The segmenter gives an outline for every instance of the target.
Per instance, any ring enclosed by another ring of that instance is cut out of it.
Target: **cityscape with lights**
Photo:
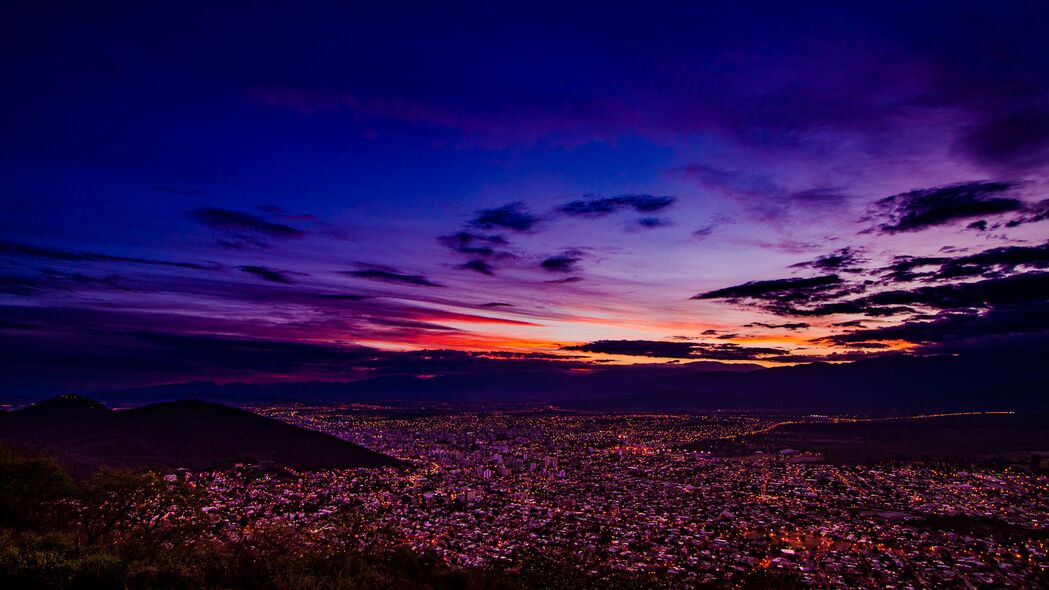
[[[995,469],[950,465],[944,462],[868,465],[827,465],[818,454],[783,448],[754,449],[746,455],[726,457],[687,448],[698,441],[751,437],[784,423],[774,418],[738,415],[568,415],[538,411],[448,414],[420,417],[399,417],[335,407],[267,407],[257,408],[261,413],[341,436],[413,463],[418,467],[405,473],[345,472],[260,478],[238,473],[185,474],[214,493],[216,510],[265,514],[269,518],[309,523],[312,517],[304,505],[351,506],[366,513],[376,529],[362,534],[361,543],[404,543],[460,566],[479,566],[530,550],[567,551],[589,567],[660,573],[682,580],[677,583],[725,581],[758,567],[794,572],[811,587],[896,588],[937,587],[1020,587],[1031,583],[1049,564],[1046,554],[1049,520],[1049,453],[1033,466],[1023,463]],[[938,420],[946,416],[915,416],[904,420]],[[798,417],[803,422],[826,421],[821,417]]]

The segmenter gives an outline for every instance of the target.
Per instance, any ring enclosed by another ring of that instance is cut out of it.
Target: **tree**
[[[35,454],[6,446],[0,444],[0,527],[39,529],[50,526],[49,517],[53,514],[56,501],[69,497],[73,493],[74,485],[71,479],[53,458]]]
[[[128,471],[102,470],[82,485],[76,508],[79,537],[85,545],[92,545],[107,537],[112,537],[114,541],[135,541],[135,546],[151,551],[164,543],[187,542],[198,536],[205,524],[200,512],[204,496],[183,481],[166,481],[155,473],[140,474]]]

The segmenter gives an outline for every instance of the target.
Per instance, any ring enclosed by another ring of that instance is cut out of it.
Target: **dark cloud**
[[[298,213],[290,212],[280,206],[269,204],[271,205],[262,205],[258,209],[272,216],[288,220],[311,222],[319,221],[316,215],[305,213]]]
[[[619,355],[686,359],[733,360],[756,360],[773,355],[782,355],[788,352],[784,349],[765,347],[744,347],[733,343],[717,344],[703,344],[690,342],[637,340],[600,340],[579,345],[563,347],[563,350]]]
[[[456,252],[473,256],[490,257],[500,253],[496,248],[508,245],[507,239],[500,235],[482,235],[465,231],[461,231],[456,233],[438,238],[438,242]]]
[[[319,293],[314,296],[321,299],[337,301],[349,301],[353,302],[370,298],[368,296],[356,294],[332,293]]]
[[[505,237],[497,234],[489,235],[483,235],[468,231],[461,231],[453,234],[439,237],[438,242],[456,253],[469,256],[470,260],[456,267],[460,269],[468,270],[489,276],[494,276],[496,269],[495,260],[503,261],[518,257],[504,248],[510,244]]]
[[[530,352],[526,353],[522,352],[504,351],[486,351],[478,353],[469,353],[484,358],[522,360],[550,360],[583,359],[585,355],[566,355],[535,352]]]
[[[869,292],[873,281],[846,283],[837,275],[752,282],[696,295],[693,299],[721,299],[752,304],[783,316],[826,316],[844,314],[860,314],[872,317],[886,317],[920,313],[921,310],[950,311],[986,310],[1002,305],[1026,304],[1049,299],[1049,273],[1037,272],[1049,268],[1049,243],[1036,246],[1011,246],[995,248],[968,255],[952,257],[899,257],[883,271],[881,283],[885,285],[923,281],[925,285]]]
[[[787,195],[787,199],[792,205],[810,208],[831,208],[840,207],[843,202],[848,200],[849,197],[836,190],[827,188],[814,188],[808,190],[790,193]]]
[[[715,229],[714,225],[708,225],[695,230],[691,233],[691,238],[698,241],[702,240],[712,235]]]
[[[292,284],[294,281],[286,274],[282,272],[262,266],[252,265],[247,265],[243,266],[238,266],[237,269],[243,272],[250,274],[267,281],[275,283],[286,284]]]
[[[276,223],[248,213],[233,210],[214,208],[199,208],[190,213],[191,218],[202,224],[227,234],[229,237],[219,242],[223,245],[235,248],[242,248],[246,246],[262,247],[267,245],[266,239],[275,239],[299,238],[305,235],[303,231],[285,224]]]
[[[582,254],[579,250],[571,249],[560,254],[548,257],[539,264],[545,270],[551,272],[559,272],[564,273],[575,272],[579,263],[583,258]]]
[[[857,268],[868,261],[862,255],[857,250],[850,247],[846,247],[825,255],[819,257],[813,260],[794,264],[791,268],[812,268],[827,272],[845,271],[852,272],[857,272],[862,269]]]
[[[302,231],[289,226],[271,222],[251,214],[233,210],[214,208],[200,208],[191,212],[191,217],[201,223],[217,229],[246,231],[281,238],[299,237],[303,235]]]
[[[380,266],[361,263],[358,266],[358,270],[350,271],[339,271],[339,274],[370,280],[393,283],[430,287],[443,287],[443,285],[430,280],[423,275],[419,274],[409,274],[390,267]]]
[[[751,322],[743,326],[751,328],[756,327],[762,327],[770,329],[778,329],[797,330],[810,327],[810,324],[806,323],[785,323],[777,324],[761,322]]]
[[[915,312],[914,307],[899,305],[875,305],[866,300],[843,301],[822,304],[809,308],[794,308],[784,309],[783,314],[788,315],[814,317],[846,314],[860,314],[872,317],[885,317],[898,316]]]
[[[0,292],[8,295],[27,296],[35,295],[42,290],[40,281],[34,278],[16,275],[6,275],[0,275]]]
[[[563,350],[620,355],[672,358],[693,358],[697,345],[690,342],[678,342],[635,340],[600,340],[579,345],[563,347]]]
[[[122,275],[111,273],[103,275],[98,275],[81,272],[71,272],[54,268],[44,267],[37,270],[35,274],[28,275],[15,273],[0,276],[0,293],[28,297],[59,292],[73,292],[83,290],[107,290],[129,292],[137,290],[129,285]]]
[[[854,345],[860,343],[869,346],[871,341],[903,340],[924,345],[956,344],[966,342],[998,340],[1020,334],[1040,333],[1049,331],[1049,301],[1044,300],[1026,303],[998,305],[987,309],[951,310],[890,326],[846,332],[825,338],[826,342],[842,345]]]
[[[509,303],[503,302],[489,302],[479,305],[482,307],[492,308],[503,307],[513,307],[513,305]]]
[[[527,211],[522,202],[513,202],[497,208],[487,209],[479,211],[477,215],[469,224],[473,227],[485,230],[506,229],[518,232],[526,232],[532,229],[540,221],[539,217]]]
[[[988,221],[983,219],[975,221],[967,225],[965,229],[971,229],[982,232],[987,231],[988,225]]]
[[[947,311],[963,311],[989,309],[1004,305],[1023,305],[1045,301],[1049,292],[1049,273],[1039,272],[1028,272],[1013,275],[986,279],[977,281],[925,286],[915,288],[884,291],[856,299],[821,304],[809,309],[793,310],[795,315],[829,315],[845,313],[861,313],[872,316],[915,313],[915,306]]]
[[[1049,268],[1049,242],[1034,246],[1004,246],[962,256],[898,257],[888,266],[878,270],[878,280],[844,281],[836,274],[808,278],[756,281],[696,295],[693,299],[719,299],[750,304],[784,316],[826,316],[844,314],[860,314],[872,317],[887,317],[919,313],[920,308],[939,310],[984,309],[992,305],[1029,302],[1028,293],[1046,293],[1042,273],[1030,272]],[[840,266],[852,263],[851,252],[837,252],[800,265],[807,266]],[[910,288],[892,288],[864,295],[878,284],[889,287],[916,282],[921,286]],[[769,327],[773,324],[753,323]]]
[[[752,281],[732,287],[695,295],[691,299],[720,299],[751,304],[776,314],[786,316],[822,316],[842,314],[862,314],[874,317],[891,316],[915,312],[907,303],[918,303],[911,298],[899,296],[899,292],[884,292],[864,297],[848,298],[864,292],[869,289],[872,281],[868,280],[848,282],[835,274],[803,278],[786,278]]]
[[[757,241],[753,244],[762,249],[766,249],[795,254],[809,253],[821,249],[822,245],[816,242],[811,242],[788,239],[773,241]]]
[[[1000,113],[983,120],[961,139],[961,145],[968,154],[978,161],[1010,169],[1025,169],[1045,163],[1049,158],[1049,109],[1044,106],[1040,108],[1026,108]]]
[[[955,257],[897,257],[885,270],[886,276],[898,281],[921,280],[942,280],[978,276],[1000,276],[1014,271],[1018,268],[1041,269],[1049,268],[1049,242],[1035,246],[1008,246],[989,249],[975,254]],[[914,272],[925,268],[936,268],[925,272]]]
[[[434,282],[419,274],[414,275],[402,273],[386,268],[365,267],[354,271],[340,271],[340,274],[365,279],[384,282],[404,284],[416,286],[435,287],[444,287],[441,284]]]
[[[1003,196],[1016,186],[1012,182],[967,182],[938,187],[915,190],[885,198],[875,203],[872,218],[879,223],[874,229],[880,233],[889,234],[916,231],[965,219],[983,216],[1025,210],[1025,204],[1017,198]]]
[[[4,320],[0,319],[0,329],[5,330],[12,330],[27,331],[34,330],[39,327],[35,324],[26,322],[12,321]]]
[[[672,225],[672,222],[664,218],[654,217],[642,217],[637,220],[637,224],[644,229],[652,229],[662,227],[666,227]]]
[[[1028,206],[1023,213],[1015,218],[1008,221],[1004,225],[1009,228],[1016,227],[1023,224],[1039,222],[1049,219],[1049,199],[1047,199]]]
[[[844,283],[837,273],[813,277],[801,278],[791,278],[753,281],[734,286],[698,294],[692,297],[693,300],[710,300],[721,299],[737,302],[749,300],[772,303],[780,306],[796,302],[803,302],[841,287]]]
[[[414,320],[394,318],[378,317],[370,317],[367,322],[373,327],[379,327],[381,331],[388,327],[406,330],[411,333],[437,333],[460,332],[458,329],[442,325],[429,322]]]
[[[583,278],[578,276],[573,276],[560,279],[554,279],[545,281],[546,283],[553,284],[565,284],[579,282],[583,280]]]
[[[487,261],[480,259],[473,259],[459,266],[460,269],[469,270],[488,276],[495,276],[494,268]]]
[[[1049,291],[1049,273],[1039,272],[1028,272],[1004,277],[992,278],[979,281],[920,287],[908,290],[896,290],[877,293],[866,297],[865,301],[878,305],[918,305],[942,309],[979,308],[1002,304],[1017,304],[1045,300]]]
[[[63,261],[110,262],[127,263],[185,268],[199,270],[213,270],[219,267],[193,263],[114,255],[83,251],[71,251],[7,241],[0,241],[0,255],[28,257]]]
[[[669,196],[656,196],[645,194],[628,194],[610,197],[596,197],[572,201],[559,207],[557,211],[565,215],[583,217],[601,217],[625,209],[631,209],[640,213],[649,213],[661,210],[673,204],[676,199]]]
[[[469,255],[472,259],[457,268],[493,275],[497,269],[496,261],[519,258],[506,248],[511,244],[503,235],[495,234],[486,235],[469,229],[492,231],[500,229],[523,233],[530,232],[542,221],[542,217],[529,211],[522,202],[513,202],[500,207],[481,210],[464,230],[437,238],[440,243],[455,253]],[[625,209],[643,213],[659,211],[673,204],[675,199],[671,197],[640,194],[628,194],[611,197],[597,197],[573,201],[557,208],[550,216],[563,215],[581,217],[600,217]],[[573,272],[582,257],[578,250],[568,250],[563,253],[546,258],[539,263],[542,269],[552,272]],[[659,217],[645,216],[636,220],[636,227],[651,229],[671,225],[670,221]]]

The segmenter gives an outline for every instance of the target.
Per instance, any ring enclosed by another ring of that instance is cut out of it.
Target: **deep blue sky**
[[[266,8],[253,3],[77,4],[14,2],[3,8],[0,101],[0,351],[10,365],[5,387],[101,386],[196,379],[353,379],[381,372],[441,373],[445,357],[585,368],[590,361],[745,360],[770,364],[818,359],[848,360],[899,349],[922,353],[1041,335],[1046,328],[1047,163],[1049,159],[1049,54],[1044,45],[1043,2],[773,3],[424,7],[383,3],[362,10],[339,3]],[[403,368],[404,357],[434,356],[433,369]]]

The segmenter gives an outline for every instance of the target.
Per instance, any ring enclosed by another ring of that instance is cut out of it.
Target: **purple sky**
[[[261,10],[253,4],[52,8],[27,3],[4,10],[1,61],[0,355],[7,360],[3,388],[96,387],[192,380],[356,379],[384,373],[438,374],[490,365],[583,369],[594,364],[699,359],[775,363],[855,359],[905,348],[914,355],[1042,337],[1049,328],[1049,53],[1044,46],[1045,4],[1030,2],[917,2],[895,7],[743,2],[692,6],[483,8],[419,10],[384,4],[374,9]]]

